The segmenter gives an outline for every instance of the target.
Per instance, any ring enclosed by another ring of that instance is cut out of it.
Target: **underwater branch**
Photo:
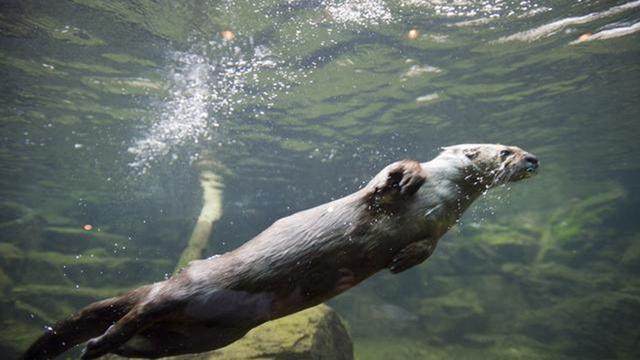
[[[201,168],[200,177],[200,182],[203,192],[203,199],[202,208],[193,231],[186,247],[182,253],[176,267],[175,272],[177,272],[191,261],[201,258],[213,229],[213,225],[219,220],[222,215],[222,190],[224,187],[220,176],[210,169],[214,162],[209,158],[205,158],[196,165]]]

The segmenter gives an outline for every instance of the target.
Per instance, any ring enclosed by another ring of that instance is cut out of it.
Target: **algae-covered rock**
[[[495,272],[497,268],[495,249],[488,244],[478,241],[469,241],[465,242],[445,242],[440,244],[436,254],[429,260],[428,267],[437,269],[437,273],[443,275],[451,275],[474,274]]]
[[[554,360],[559,359],[543,344],[523,336],[509,334],[507,335],[483,335],[483,341],[489,344],[482,346],[474,346],[468,343],[461,344],[457,343],[430,344],[420,337],[416,338],[404,337],[372,337],[355,339],[355,350],[361,360],[420,359],[439,360],[462,359],[472,360],[477,359],[508,360]],[[481,342],[475,339],[474,343]],[[479,334],[476,338],[482,337]]]
[[[339,315],[331,308],[323,304],[286,317],[266,323],[254,329],[241,339],[224,348],[209,352],[171,357],[164,359],[183,360],[207,360],[211,359],[222,360],[270,359],[277,360],[353,360],[353,345],[350,337]],[[120,359],[112,355],[103,357],[109,359]]]
[[[525,316],[522,323],[525,331],[541,342],[546,343],[575,358],[597,358],[601,359],[624,358],[635,358],[640,352],[640,329],[638,325],[640,321],[640,300],[637,296],[621,292],[602,291],[585,296],[566,299],[554,306],[533,311]]]
[[[495,254],[494,258],[498,261],[503,262],[511,262],[528,263],[535,259],[539,250],[539,240],[542,230],[534,228],[519,225],[519,224],[510,223],[508,224],[472,224],[466,228],[464,238],[469,237],[473,238],[473,242],[478,242],[490,246],[492,250]]]
[[[442,296],[425,299],[421,304],[420,314],[426,323],[425,329],[431,333],[453,340],[458,339],[466,333],[481,328],[487,320],[487,315],[480,298],[473,290],[461,288]]]
[[[181,360],[198,359],[242,360],[249,359],[269,359],[286,360],[309,359],[346,360],[353,359],[353,346],[350,337],[337,313],[326,305],[320,305],[293,315],[269,322],[251,331],[242,339],[222,349],[206,353],[174,357]]]
[[[336,298],[331,301],[332,305],[340,308],[344,318],[350,327],[350,332],[353,337],[359,337],[363,338],[370,337],[402,335],[406,335],[420,330],[422,320],[415,310],[408,306],[398,299],[384,299],[377,297],[375,291],[371,291],[364,287],[353,289],[352,290]]]

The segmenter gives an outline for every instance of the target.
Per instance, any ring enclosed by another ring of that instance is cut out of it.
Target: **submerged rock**
[[[536,310],[526,314],[522,322],[525,331],[536,340],[561,349],[563,353],[573,358],[595,358],[602,359],[625,358],[635,358],[640,350],[638,338],[640,332],[637,325],[640,320],[640,301],[637,294],[614,291],[596,291],[586,296],[568,298],[552,306]]]
[[[203,360],[208,359],[231,360],[260,359],[295,360],[309,359],[318,360],[322,359],[331,360],[353,360],[353,345],[350,337],[339,315],[331,308],[323,304],[286,317],[272,321],[252,330],[242,339],[222,349],[204,353],[178,356],[164,359],[185,360]],[[106,356],[102,359],[121,359],[121,357],[113,356]]]
[[[420,314],[429,324],[423,329],[435,336],[441,337],[450,341],[456,340],[467,332],[471,332],[477,329],[483,328],[487,318],[487,314],[480,298],[476,292],[468,289],[460,288],[442,296],[425,299],[421,303]]]

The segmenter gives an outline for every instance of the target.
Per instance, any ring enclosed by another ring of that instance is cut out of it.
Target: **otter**
[[[233,251],[202,260],[192,261],[181,271],[167,280],[140,287],[123,295],[91,304],[44,333],[24,354],[23,359],[42,359],[53,358],[74,346],[89,340],[81,358],[92,359],[110,353],[128,357],[153,358],[208,351],[223,347],[241,338],[251,329],[265,322],[288,315],[321,303],[343,292],[384,269],[399,273],[423,262],[431,256],[440,238],[454,225],[471,203],[488,189],[497,185],[522,180],[536,173],[539,163],[535,156],[517,147],[492,144],[466,144],[447,147],[433,160],[423,163],[412,160],[402,160],[387,166],[364,187],[354,193],[334,201],[282,218],[251,240]]]

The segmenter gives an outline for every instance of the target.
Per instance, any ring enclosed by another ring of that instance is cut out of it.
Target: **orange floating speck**
[[[221,37],[226,41],[231,41],[235,38],[235,34],[231,31],[229,30],[225,30],[220,32]]]
[[[583,42],[589,40],[593,34],[588,32],[589,33],[585,33],[579,36],[577,40],[579,42]]]
[[[413,40],[417,39],[420,35],[420,34],[419,30],[415,29],[411,29],[406,35],[406,36],[409,40]]]

